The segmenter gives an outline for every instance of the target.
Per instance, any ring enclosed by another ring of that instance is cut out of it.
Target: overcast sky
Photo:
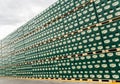
[[[14,31],[19,27],[25,23],[36,15],[43,11],[44,10],[56,1],[58,0],[0,0],[0,40],[7,36],[9,34]]]

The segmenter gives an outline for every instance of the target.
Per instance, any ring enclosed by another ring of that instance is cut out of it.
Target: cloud
[[[44,10],[56,1],[58,0],[0,0],[0,39],[2,39],[7,35],[16,29],[20,26],[25,23],[36,15],[43,11]],[[4,32],[4,31],[8,31],[9,32]]]

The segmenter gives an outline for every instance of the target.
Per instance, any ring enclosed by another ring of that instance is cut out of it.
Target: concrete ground
[[[85,83],[75,82],[67,82],[63,81],[65,82],[61,81],[49,80],[27,80],[15,79],[1,78],[0,79],[0,84],[98,84],[96,83],[87,83],[83,82]]]

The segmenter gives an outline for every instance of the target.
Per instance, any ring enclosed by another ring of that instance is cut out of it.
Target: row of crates
[[[100,80],[98,79],[107,80],[115,80],[119,81],[120,79],[120,22],[120,0],[59,0],[44,11],[33,18],[25,24],[9,35],[0,42],[0,76],[8,77],[39,78],[44,78],[49,79],[47,78],[55,79],[53,78],[60,79],[58,78],[65,79],[91,79],[96,80],[94,79]]]

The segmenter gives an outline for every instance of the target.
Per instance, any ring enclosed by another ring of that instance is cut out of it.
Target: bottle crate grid
[[[28,78],[35,78],[50,79],[48,78],[55,79],[73,79],[77,80],[82,79],[110,80],[114,80],[119,81],[120,77],[119,64],[120,60],[119,55],[120,57],[120,43],[119,45],[120,39],[120,11],[120,0],[59,0],[47,9],[29,21],[14,32],[5,38],[0,42],[0,59],[0,76],[21,77]]]

